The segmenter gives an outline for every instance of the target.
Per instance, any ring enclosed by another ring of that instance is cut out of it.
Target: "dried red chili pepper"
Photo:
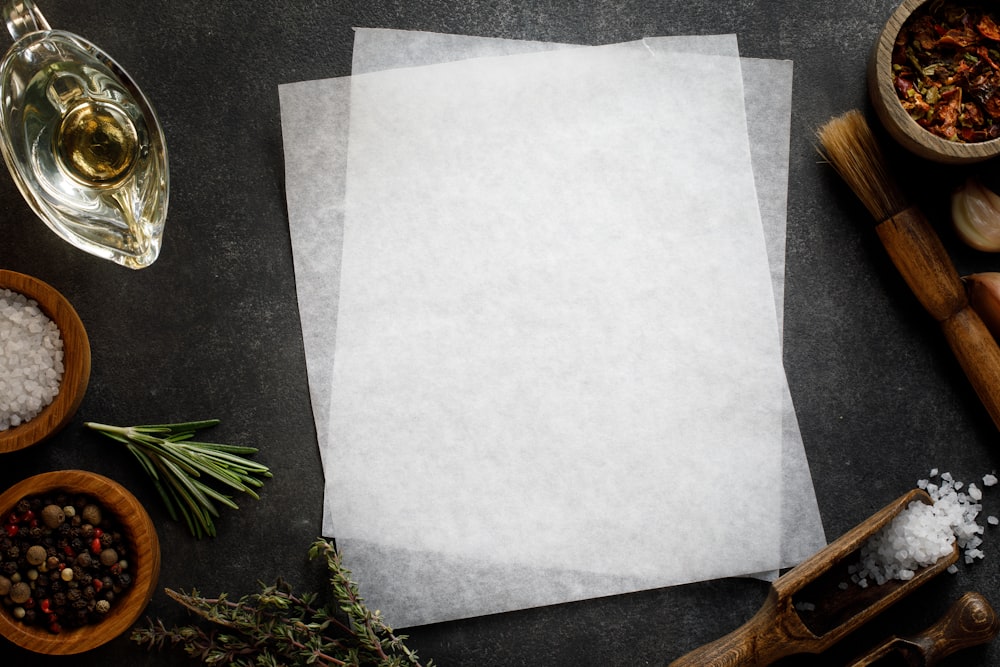
[[[902,28],[895,42],[892,60],[894,85],[902,106],[917,123],[934,133],[949,140],[972,143],[1000,138],[1000,26],[992,9],[982,5],[961,6],[954,3],[938,0],[929,3],[912,15]]]

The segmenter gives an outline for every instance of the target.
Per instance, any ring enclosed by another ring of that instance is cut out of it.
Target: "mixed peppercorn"
[[[926,4],[907,20],[896,39],[892,58],[893,78],[898,96],[904,108],[916,122],[935,134],[949,140],[968,143],[986,141],[1000,137],[1000,28],[992,10],[980,5],[961,6],[953,3],[935,0]]]
[[[14,509],[3,518],[3,532],[0,536],[0,598],[7,613],[24,623],[44,627],[56,635],[63,630],[100,622],[132,582],[128,560],[129,553],[119,524],[91,497],[56,493],[49,496],[30,496],[19,501]]]

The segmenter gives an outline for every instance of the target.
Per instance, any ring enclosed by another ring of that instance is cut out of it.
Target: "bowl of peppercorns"
[[[942,163],[957,164],[978,162],[1000,155],[1000,63],[996,55],[1000,49],[1000,5],[962,0],[903,0],[888,20],[879,37],[869,61],[868,86],[873,105],[882,123],[897,142],[918,156]]]
[[[41,654],[77,654],[97,647],[121,635],[137,621],[151,598],[159,576],[160,554],[158,538],[151,520],[139,501],[121,485],[105,477],[85,471],[69,470],[39,474],[14,485],[0,496],[0,635],[19,646]]]

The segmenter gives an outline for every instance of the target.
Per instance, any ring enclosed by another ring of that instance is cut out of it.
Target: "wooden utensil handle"
[[[964,595],[952,605],[942,618],[917,636],[907,638],[913,643],[919,645],[923,650],[926,667],[931,667],[944,658],[960,650],[992,641],[1000,631],[1000,620],[988,601],[980,593],[970,592]]]
[[[878,225],[877,232],[891,259],[918,300],[933,317],[940,322],[950,346],[974,389],[997,427],[1000,428],[1000,348],[982,321],[969,304],[963,283],[936,233],[919,209],[911,207]]]
[[[672,662],[668,667],[764,667],[783,657],[801,652],[816,652],[818,644],[817,638],[807,631],[792,609],[790,599],[779,599],[773,588],[764,604],[758,612],[742,626],[724,637],[702,646]]]

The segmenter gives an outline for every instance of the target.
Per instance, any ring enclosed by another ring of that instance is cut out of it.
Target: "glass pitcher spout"
[[[33,210],[57,235],[80,249],[131,268],[145,268],[154,262],[159,254],[167,210],[169,187],[167,152],[162,128],[152,107],[128,74],[100,48],[74,33],[53,30],[31,0],[8,0],[3,8],[4,19],[15,42],[0,62],[0,150],[19,190]]]

